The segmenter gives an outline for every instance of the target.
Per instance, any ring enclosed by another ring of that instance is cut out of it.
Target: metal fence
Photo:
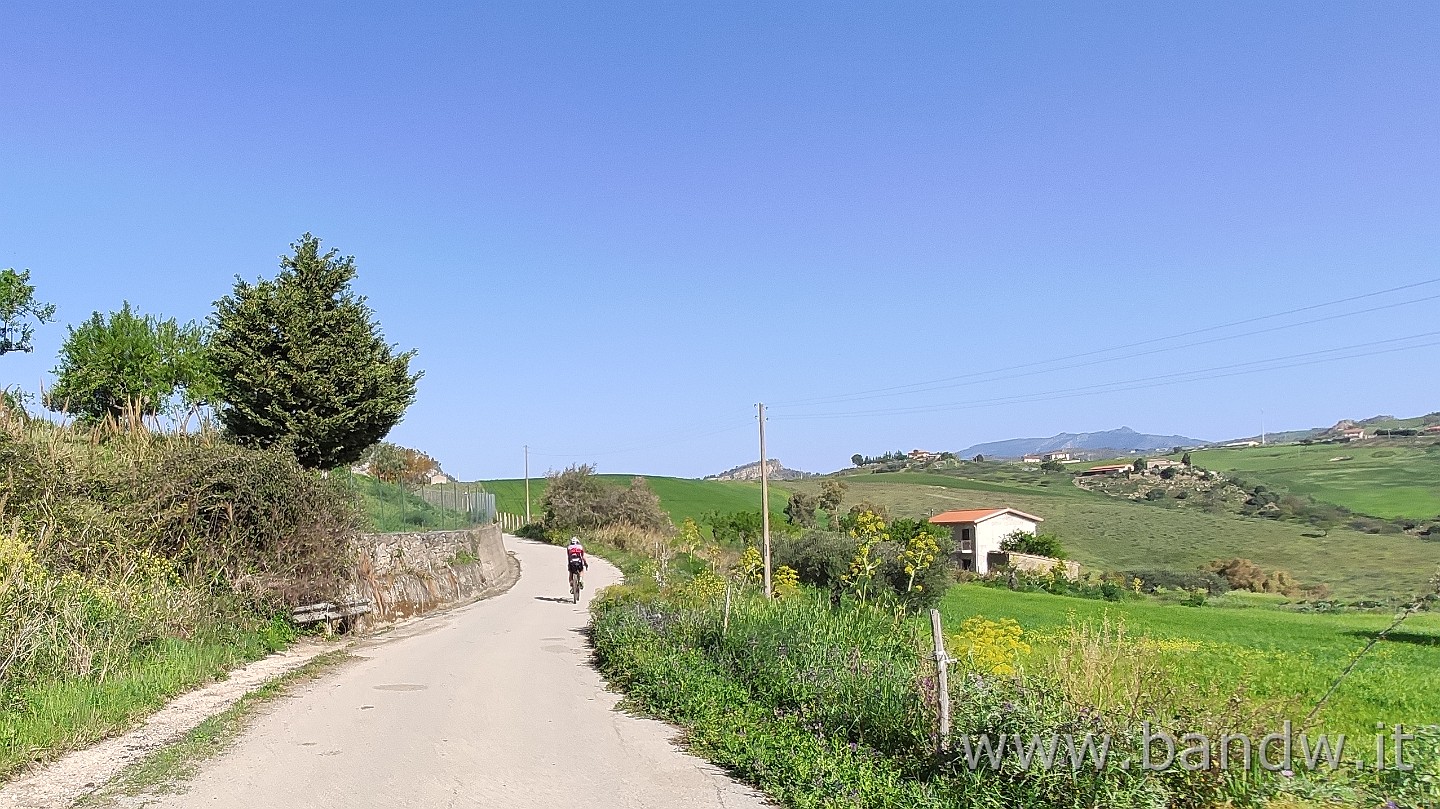
[[[420,487],[417,492],[426,502],[439,508],[467,515],[473,524],[489,524],[496,520],[496,495],[484,491],[475,484],[450,483],[452,484],[434,484]]]
[[[521,528],[526,522],[523,515],[504,512],[497,512],[496,520],[504,532],[509,533],[513,533]]]

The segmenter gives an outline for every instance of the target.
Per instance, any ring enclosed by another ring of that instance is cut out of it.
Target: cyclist
[[[583,571],[588,569],[588,564],[583,546],[577,537],[572,537],[567,547],[567,565],[571,581],[572,589]],[[583,581],[579,584],[583,588]]]

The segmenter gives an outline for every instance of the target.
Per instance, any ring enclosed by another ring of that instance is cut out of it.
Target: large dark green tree
[[[350,287],[356,273],[354,257],[341,257],[335,249],[322,253],[320,240],[307,232],[292,247],[294,254],[282,257],[278,277],[250,284],[238,279],[232,294],[216,302],[210,356],[219,380],[218,416],[228,435],[238,443],[261,446],[286,445],[307,468],[329,469],[356,462],[365,449],[385,437],[414,401],[419,374],[409,371],[415,351],[400,353],[385,341],[369,307]]]
[[[71,327],[59,355],[56,384],[45,394],[45,404],[52,410],[70,414],[89,424],[111,418],[124,423],[143,416],[151,416],[173,407],[206,403],[213,393],[213,380],[204,351],[205,334],[200,325],[138,314],[127,302],[120,310],[107,316],[97,312],[78,326]]]
[[[32,340],[34,325],[54,321],[55,305],[38,302],[35,298],[35,287],[29,283],[29,270],[18,271],[8,268],[0,271],[0,355],[12,352],[29,352],[33,350]]]

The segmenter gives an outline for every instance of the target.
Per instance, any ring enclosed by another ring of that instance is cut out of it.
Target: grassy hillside
[[[1359,649],[1394,618],[1389,614],[1360,613],[1314,614],[1263,608],[1184,607],[1147,601],[1112,603],[1038,593],[1021,593],[975,585],[954,587],[940,605],[948,627],[958,625],[972,615],[993,619],[1015,618],[1037,643],[1036,654],[1046,653],[1044,637],[1064,628],[1069,620],[1098,620],[1103,616],[1124,621],[1129,634],[1176,642],[1167,644],[1175,658],[1174,671],[1184,671],[1186,680],[1229,693],[1243,683],[1254,698],[1290,703],[1282,712],[1299,722]],[[1319,730],[1345,732],[1364,738],[1378,722],[1415,724],[1440,718],[1440,670],[1434,665],[1440,642],[1440,614],[1421,614],[1414,617],[1359,664],[1320,717]],[[1241,604],[1265,598],[1234,593],[1219,600]]]
[[[1244,478],[1345,507],[1359,513],[1386,518],[1433,519],[1440,515],[1440,439],[1383,439],[1350,444],[1290,445],[1208,450],[1192,452],[1193,463],[1206,468],[1240,475]]]
[[[1341,598],[1405,598],[1422,588],[1440,566],[1440,543],[1427,542],[1408,535],[1372,535],[1337,528],[1324,537],[1305,536],[1313,531],[1299,524],[1179,509],[1119,499],[1080,490],[1059,472],[1051,485],[1009,483],[916,473],[848,477],[847,504],[868,500],[887,506],[893,516],[922,517],[950,509],[1011,506],[1045,518],[1045,528],[1058,533],[1073,559],[1102,571],[1165,568],[1192,570],[1214,559],[1245,557],[1268,569],[1282,568],[1295,574],[1303,583],[1324,582]],[[798,490],[818,491],[818,481],[798,481],[788,484]]]
[[[677,525],[688,517],[703,523],[702,516],[710,512],[760,511],[760,485],[752,482],[712,481],[666,477],[645,476],[648,483],[660,499],[662,506]],[[518,514],[525,513],[525,483],[523,479],[483,481],[484,490],[496,494],[498,510]],[[775,519],[783,519],[783,511],[789,496],[790,489],[772,484],[770,488],[770,507]],[[532,514],[539,518],[546,483],[544,477],[530,481]],[[611,474],[597,476],[612,485],[628,485],[634,475]]]

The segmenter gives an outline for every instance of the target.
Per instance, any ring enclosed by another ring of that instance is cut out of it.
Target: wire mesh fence
[[[452,483],[421,486],[406,486],[394,484],[379,484],[366,480],[362,485],[371,522],[376,530],[382,533],[435,530],[454,530],[493,523],[496,518],[496,498],[477,484]]]

